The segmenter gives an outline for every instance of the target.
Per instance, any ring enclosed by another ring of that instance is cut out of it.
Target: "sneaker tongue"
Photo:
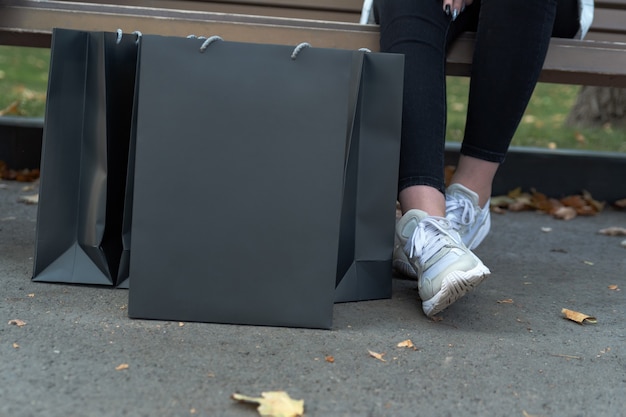
[[[451,184],[447,190],[447,194],[457,196],[458,199],[460,197],[469,199],[475,206],[478,206],[478,194],[464,186],[460,184]]]

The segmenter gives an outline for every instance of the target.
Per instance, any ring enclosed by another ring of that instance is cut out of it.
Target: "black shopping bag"
[[[390,297],[391,291],[391,270],[402,93],[403,58],[399,55],[273,45],[266,45],[145,35],[141,40],[137,78],[135,161],[130,269],[129,316],[136,318],[320,328],[331,327],[333,302]]]
[[[124,278],[125,272],[120,270],[120,258],[122,254],[122,227],[138,43],[138,36],[131,34],[54,29],[53,33],[42,153],[40,193],[38,212],[33,280],[38,281],[114,286]]]

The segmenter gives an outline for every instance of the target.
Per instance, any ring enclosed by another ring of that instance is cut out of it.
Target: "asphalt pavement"
[[[333,330],[318,330],[137,320],[127,318],[127,290],[31,282],[37,207],[19,201],[37,191],[18,183],[0,180],[0,417],[45,416],[192,416],[258,416],[254,407],[231,400],[233,392],[254,396],[269,391],[286,391],[292,398],[304,400],[305,416],[504,416],[508,417],[545,416],[626,417],[626,249],[619,244],[626,238],[601,235],[598,230],[611,226],[626,227],[626,212],[607,209],[598,215],[562,221],[541,213],[527,212],[493,215],[492,232],[476,252],[492,272],[491,278],[433,320],[421,314],[415,282],[395,278],[392,299],[335,305]],[[597,324],[578,324],[562,317],[563,307],[596,317]],[[397,347],[409,339],[415,347]],[[369,351],[385,355],[377,359]]]

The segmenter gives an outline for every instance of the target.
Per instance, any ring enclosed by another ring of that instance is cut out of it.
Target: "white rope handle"
[[[120,44],[122,40],[123,36],[123,30],[118,28],[116,32],[117,33],[116,44]],[[136,42],[136,44],[138,44],[141,37],[143,36],[141,32],[139,31],[135,31],[131,33],[137,37]]]
[[[302,50],[312,46],[308,43],[304,42],[296,46],[291,55],[291,59],[294,60],[296,59],[298,55]]]
[[[204,52],[211,44],[217,41],[224,41],[222,40],[224,39],[219,36],[215,35],[206,39],[203,43],[200,48],[200,52]]]

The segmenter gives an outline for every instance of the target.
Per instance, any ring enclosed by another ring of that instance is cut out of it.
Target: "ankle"
[[[406,188],[399,193],[399,200],[403,215],[410,210],[415,209],[421,210],[431,216],[441,217],[445,217],[445,197],[440,191],[433,187],[427,186],[419,185]]]

